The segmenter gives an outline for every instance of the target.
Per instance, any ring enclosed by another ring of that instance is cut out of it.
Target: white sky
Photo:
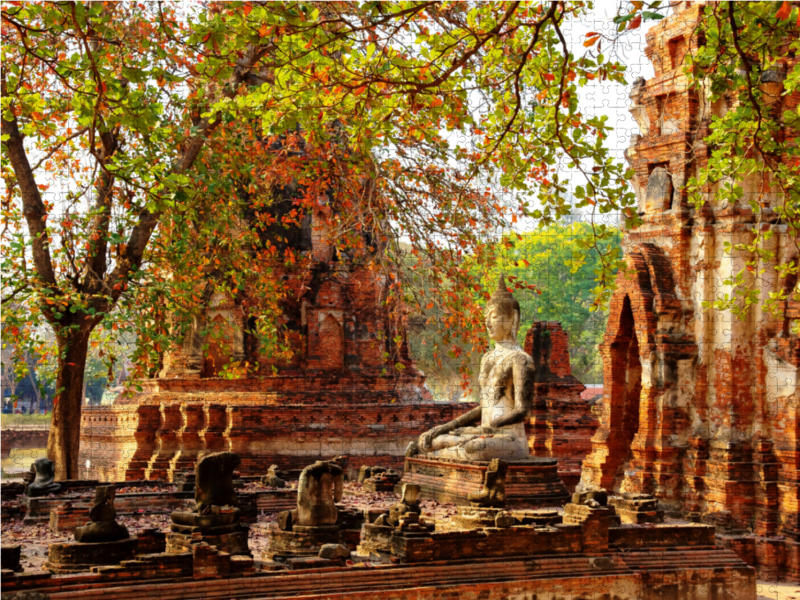
[[[639,77],[650,78],[654,76],[653,68],[644,52],[646,46],[645,33],[658,21],[646,21],[639,29],[627,32],[623,43],[618,43],[612,56],[609,44],[603,42],[603,50],[606,60],[616,58],[628,67],[625,74],[626,86],[606,81],[592,80],[579,90],[581,111],[587,116],[594,114],[608,116],[607,124],[615,128],[606,144],[618,160],[624,161],[624,150],[628,147],[631,134],[638,133],[638,128],[628,110],[629,102],[629,93],[633,83]],[[618,10],[619,0],[596,0],[594,9],[582,23],[571,23],[565,27],[564,34],[571,46],[571,50],[575,56],[582,56],[587,49],[582,45],[588,32],[593,31],[613,36],[617,27],[612,21]]]

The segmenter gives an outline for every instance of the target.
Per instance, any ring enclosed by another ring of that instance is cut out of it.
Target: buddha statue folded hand
[[[516,338],[520,320],[520,305],[508,290],[502,277],[486,308],[486,324],[489,335],[496,345],[482,357],[479,381],[480,389],[480,405],[454,420],[425,432],[409,446],[408,455],[422,454],[428,457],[464,459],[474,461],[489,461],[496,458],[507,460],[520,460],[530,457],[524,423],[530,414],[533,401],[535,370],[533,359],[517,344]]]

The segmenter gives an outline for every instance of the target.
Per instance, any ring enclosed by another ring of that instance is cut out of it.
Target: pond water
[[[9,457],[2,458],[2,470],[1,472],[3,480],[20,479],[23,472],[29,470],[32,462],[41,457],[46,457],[46,448],[40,448],[36,449],[11,449]]]

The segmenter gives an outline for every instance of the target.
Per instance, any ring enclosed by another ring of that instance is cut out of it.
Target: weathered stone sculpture
[[[91,521],[84,526],[75,528],[75,542],[59,543],[50,544],[45,568],[56,573],[88,571],[94,566],[113,565],[134,558],[138,547],[138,538],[130,535],[126,527],[116,521],[116,511],[114,505],[115,485],[96,487],[95,499],[89,513]]]
[[[55,464],[50,460],[46,458],[40,458],[33,462],[32,466],[36,473],[34,481],[27,486],[27,496],[32,497],[38,497],[53,493],[59,492],[61,488],[60,484],[54,482],[55,470]]]
[[[380,514],[373,522],[364,524],[361,540],[356,552],[361,557],[370,560],[390,560],[393,534],[398,531],[424,533],[434,532],[435,527],[434,523],[421,520],[420,485],[407,483],[402,485],[400,501],[392,505],[387,512]]]
[[[237,454],[228,452],[205,455],[198,463],[195,470],[195,508],[191,511],[176,511],[171,514],[171,532],[167,537],[167,551],[174,553],[184,552],[191,547],[193,534],[199,533],[204,541],[224,552],[234,555],[250,555],[248,544],[248,526],[240,521],[241,515],[233,482],[234,471],[242,461]]]
[[[233,483],[234,470],[240,465],[241,459],[237,454],[229,452],[222,452],[207,455],[199,461],[196,468],[195,499],[196,504],[195,511],[199,513],[207,507],[212,505],[223,506],[234,506],[238,503]]]
[[[83,543],[90,543],[111,542],[126,539],[130,536],[126,527],[116,521],[116,512],[114,504],[116,487],[112,485],[108,486],[97,486],[95,500],[89,514],[91,522],[82,527],[76,527],[75,536],[76,541]]]
[[[504,461],[499,459],[493,459],[490,463],[487,469],[482,491],[470,493],[468,498],[472,506],[487,507],[503,507],[505,504],[505,479],[508,468],[508,464]]]
[[[335,526],[338,514],[336,503],[341,501],[343,494],[343,470],[339,465],[326,461],[318,461],[302,470],[298,487],[298,504],[294,521],[295,527],[324,527]]]
[[[420,503],[419,499],[420,487],[415,484],[404,484],[402,487],[401,501],[391,506],[386,521],[393,527],[398,525],[402,517],[409,513],[420,513]]]
[[[299,479],[297,509],[279,513],[277,519],[278,529],[268,529],[268,536],[270,541],[267,556],[275,560],[287,560],[293,557],[304,556],[316,556],[324,545],[341,543],[343,524],[339,522],[339,511],[336,503],[341,501],[343,494],[343,468],[333,461],[318,461],[303,469]]]
[[[270,465],[270,467],[266,475],[261,480],[261,484],[270,487],[283,488],[287,485],[285,479],[281,477],[282,471],[280,471],[278,465]]]
[[[531,412],[535,379],[535,367],[532,359],[517,343],[516,339],[520,318],[519,303],[507,289],[502,275],[486,309],[486,324],[490,337],[496,344],[482,359],[479,381],[480,387],[480,406],[450,422],[436,427],[421,435],[418,442],[410,444],[407,456],[422,453],[432,457],[487,461],[497,458],[508,460],[520,460],[530,457],[524,422]]]

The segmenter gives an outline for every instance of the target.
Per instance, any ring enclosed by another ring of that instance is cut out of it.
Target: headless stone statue
[[[386,521],[393,527],[398,525],[401,518],[410,513],[415,513],[419,514],[421,510],[419,498],[420,490],[420,486],[415,484],[403,484],[401,501],[391,506]]]
[[[92,543],[111,542],[126,539],[130,536],[126,527],[116,521],[116,512],[114,504],[115,494],[115,486],[97,486],[95,500],[89,514],[91,522],[82,527],[76,527],[75,536],[76,541],[83,543]]]
[[[298,487],[298,506],[293,517],[294,526],[306,527],[335,526],[338,515],[336,503],[341,501],[343,493],[343,469],[335,463],[324,461],[318,461],[302,470]]]
[[[207,507],[214,505],[219,506],[236,506],[238,502],[236,492],[233,485],[233,472],[241,464],[241,459],[237,454],[229,452],[222,452],[206,455],[198,462],[195,472],[195,512],[200,513]]]
[[[474,461],[490,461],[497,458],[507,460],[522,460],[530,456],[525,429],[525,422],[532,408],[535,378],[535,366],[532,358],[517,344],[516,339],[520,318],[519,303],[507,289],[502,275],[497,288],[487,305],[485,321],[490,338],[497,344],[482,357],[479,381],[480,387],[480,406],[450,422],[423,433],[417,442],[411,443],[406,455],[424,454],[431,457],[464,459]]]
[[[269,487],[282,488],[286,487],[286,481],[281,476],[282,472],[277,465],[272,464],[270,467],[266,475],[261,478],[261,484]]]
[[[207,542],[221,551],[233,555],[251,555],[248,544],[249,527],[241,521],[241,510],[237,507],[238,501],[233,483],[234,471],[242,461],[236,453],[222,452],[205,455],[197,464],[195,470],[195,508],[191,511],[175,511],[171,513],[171,532],[167,537],[167,553],[184,552],[191,549],[191,545],[199,539]]]
[[[34,481],[27,486],[26,494],[30,497],[38,497],[59,492],[61,488],[60,484],[54,483],[55,467],[54,462],[46,458],[40,458],[33,462],[33,467],[36,473]]]

